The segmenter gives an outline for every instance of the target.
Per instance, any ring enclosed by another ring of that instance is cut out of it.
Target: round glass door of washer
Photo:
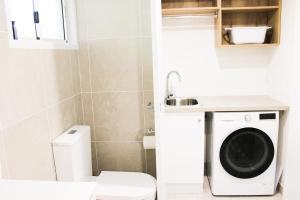
[[[272,141],[268,135],[264,132],[258,129],[254,128],[242,128],[231,133],[224,141],[221,147],[220,152],[220,160],[223,167],[228,173],[235,177],[245,179],[253,178],[258,176],[263,173],[268,169],[272,162],[274,157],[274,146]]]

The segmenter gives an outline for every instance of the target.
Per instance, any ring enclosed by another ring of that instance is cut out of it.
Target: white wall
[[[194,95],[201,96],[214,95],[212,96],[233,95],[263,95],[267,94],[267,88],[266,75],[269,63],[271,62],[274,48],[216,48],[215,42],[214,17],[201,17],[194,19],[164,19],[163,24],[163,50],[164,62],[163,67],[165,75],[161,79],[165,79],[167,73],[171,70],[178,70],[182,76],[182,82],[178,87],[179,89],[178,96],[189,96]],[[162,81],[163,87],[166,81]]]
[[[293,0],[283,0],[282,19],[282,27],[281,44],[279,48],[275,51],[268,70],[267,79],[268,91],[268,95],[281,101],[291,106],[291,100],[294,91],[291,88],[291,82],[293,63],[293,49],[295,46],[295,28],[296,20],[295,22],[296,5],[295,7],[297,1]],[[286,112],[281,119],[280,131],[279,135],[278,156],[278,161],[277,166],[281,166],[284,167],[285,159],[285,148],[288,135],[290,131],[290,124],[292,117],[289,112]],[[281,184],[284,185],[284,179],[282,178]],[[285,171],[283,175],[284,177]]]
[[[300,175],[299,171],[300,167],[300,162],[298,154],[300,151],[300,126],[299,122],[300,116],[300,88],[299,90],[300,81],[299,77],[300,71],[298,57],[300,48],[300,39],[297,37],[300,33],[300,15],[298,11],[300,7],[300,2],[296,0],[283,0],[282,37],[281,46],[275,54],[268,71],[268,94],[290,105],[290,110],[281,122],[281,128],[280,139],[281,143],[279,147],[284,150],[284,154],[278,156],[281,156],[280,160],[284,163],[285,159],[285,169],[283,182],[284,186],[284,199],[289,200],[300,199],[299,186]]]
[[[295,44],[293,53],[291,74],[290,79],[291,77],[291,91],[290,112],[288,118],[288,133],[286,149],[286,162],[284,186],[285,186],[284,195],[285,199],[288,200],[300,199],[299,186],[300,175],[299,171],[300,167],[300,161],[299,157],[300,147],[300,122],[299,124],[300,116],[300,88],[299,90],[300,81],[299,77],[300,73],[300,67],[299,69],[300,64],[298,58],[300,47],[300,38],[295,38],[294,44]],[[295,35],[300,35],[300,14],[297,13],[295,25],[296,25],[296,30]],[[300,2],[298,0],[297,5],[298,11],[300,6]]]

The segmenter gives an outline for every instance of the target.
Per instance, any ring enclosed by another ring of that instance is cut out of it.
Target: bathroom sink
[[[197,99],[191,98],[167,98],[165,102],[167,104],[165,105],[172,106],[191,106],[198,105],[198,103]]]

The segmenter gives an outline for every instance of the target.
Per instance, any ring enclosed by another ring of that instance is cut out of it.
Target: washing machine
[[[279,111],[272,112],[219,112],[211,113],[210,120],[207,131],[207,170],[210,187],[213,195],[219,196],[268,195],[273,195],[275,191],[276,167],[277,149],[279,126]]]

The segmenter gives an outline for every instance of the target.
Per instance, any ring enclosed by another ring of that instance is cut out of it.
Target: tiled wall
[[[98,174],[102,170],[142,171],[155,175],[155,151],[149,150],[145,151],[142,146],[142,137],[148,128],[154,128],[153,111],[146,108],[148,102],[153,102],[151,49],[149,10],[149,0],[78,0],[78,11],[80,42],[80,51],[12,49],[8,47],[8,38],[4,10],[4,0],[0,0],[0,153],[2,174],[5,178],[20,179],[55,180],[55,173],[51,145],[53,139],[72,125],[82,123],[91,125],[92,129],[93,164],[94,174]]]
[[[150,0],[77,0],[80,43],[79,57],[83,108],[83,117],[84,123],[92,126],[93,166],[94,174],[98,174],[102,170],[114,170],[147,172],[155,176],[155,151],[151,150],[144,151],[142,144],[142,139],[144,134],[148,128],[154,128],[154,117],[152,109],[147,109],[146,105],[153,100],[151,49],[150,12]]]
[[[2,174],[3,178],[20,179],[55,180],[55,173],[51,145],[51,140],[57,136],[72,125],[80,123],[82,117],[78,58],[77,51],[49,50],[13,49],[8,47],[8,36],[4,12],[4,0],[0,0],[0,154],[2,170]]]

